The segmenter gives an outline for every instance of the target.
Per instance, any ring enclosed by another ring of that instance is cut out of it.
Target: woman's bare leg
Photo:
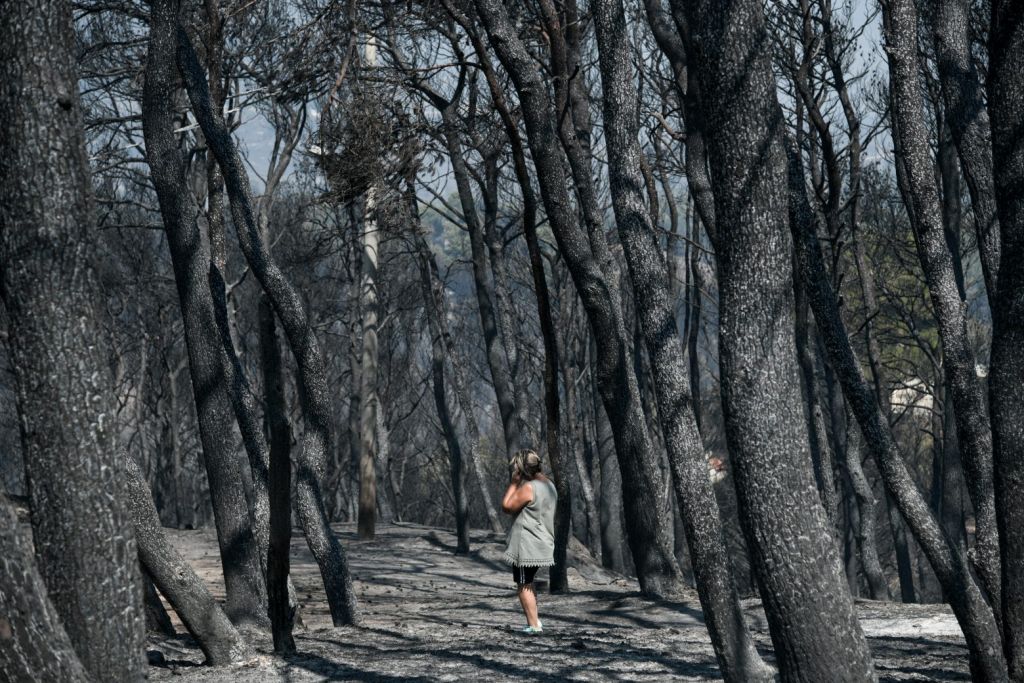
[[[536,596],[532,582],[531,584],[519,585],[517,588],[517,593],[523,610],[529,625],[536,628],[540,626]]]

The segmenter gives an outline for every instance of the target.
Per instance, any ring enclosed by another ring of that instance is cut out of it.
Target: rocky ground
[[[570,595],[539,595],[545,634],[531,637],[516,632],[525,624],[513,594],[510,574],[500,559],[502,547],[499,538],[480,532],[473,535],[473,553],[467,557],[454,555],[454,535],[448,531],[411,525],[382,526],[373,542],[357,542],[352,526],[336,526],[348,552],[362,609],[361,627],[332,629],[315,564],[300,534],[293,541],[293,577],[300,599],[304,626],[295,632],[299,654],[286,660],[272,657],[269,640],[256,643],[260,654],[251,662],[228,668],[202,667],[202,655],[186,635],[171,638],[150,636],[151,659],[163,661],[150,669],[152,680],[223,682],[392,681],[615,681],[718,680],[718,671],[694,592],[675,602],[658,602],[639,597],[636,582],[602,570],[582,553],[574,553]],[[857,603],[863,626],[870,640],[881,681],[969,680],[963,636],[948,608],[942,605],[904,605],[866,601]],[[219,597],[223,597],[216,541],[211,530],[171,532],[173,542],[191,561]],[[772,652],[764,615],[757,600],[744,602],[761,653],[771,662]]]

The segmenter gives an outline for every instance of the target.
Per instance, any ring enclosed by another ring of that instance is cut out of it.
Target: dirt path
[[[186,635],[173,639],[151,637],[150,648],[162,652],[167,664],[150,668],[152,680],[231,682],[360,680],[365,681],[623,681],[718,680],[718,672],[694,592],[678,603],[655,602],[638,597],[636,584],[581,560],[569,571],[573,593],[561,596],[539,595],[545,632],[542,636],[525,636],[515,632],[525,624],[512,591],[511,577],[500,558],[502,547],[496,537],[479,532],[473,535],[474,552],[468,557],[454,556],[454,536],[446,531],[411,525],[382,527],[374,542],[357,542],[352,526],[336,526],[350,555],[364,622],[359,628],[332,629],[316,567],[301,535],[293,540],[293,574],[306,627],[295,631],[300,654],[285,661],[270,655],[270,640],[256,643],[261,654],[252,663],[218,670],[200,666],[202,655]],[[969,680],[965,649],[959,628],[946,607],[863,602],[858,607],[875,655],[880,679],[898,681]],[[172,532],[175,545],[190,559],[218,597],[223,597],[216,543],[211,531]],[[755,599],[744,604],[762,654],[771,659],[771,645],[760,604]]]

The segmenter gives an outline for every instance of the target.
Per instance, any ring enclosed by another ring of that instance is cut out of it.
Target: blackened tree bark
[[[24,527],[19,524],[14,508],[5,495],[0,494],[0,616],[0,670],[9,681],[46,681],[56,683],[76,683],[89,680],[89,676],[75,652],[59,615],[48,597],[46,587],[33,559],[33,545]],[[136,661],[142,658],[136,653]]]
[[[839,564],[836,542],[817,497],[810,459],[794,346],[791,247],[787,225],[786,159],[783,141],[783,122],[768,50],[769,37],[760,1],[684,2],[691,38],[690,66],[701,86],[701,110],[709,125],[706,131],[718,233],[716,242],[721,310],[720,358],[726,434],[741,516],[783,679],[797,681],[862,680],[874,677],[872,660]]]
[[[268,482],[269,512],[269,533],[267,553],[267,566],[268,614],[270,619],[275,652],[285,655],[295,651],[292,631],[294,614],[289,604],[288,589],[290,542],[292,522],[291,491],[291,463],[290,456],[291,430],[288,422],[281,357],[272,310],[265,297],[261,297],[258,307],[262,374],[265,400],[265,426],[270,444]]]
[[[78,89],[71,4],[60,1],[35,0],[5,7],[0,14],[0,67],[6,75],[0,98],[0,296],[6,311],[9,349],[38,572],[48,589],[36,597],[5,595],[15,586],[4,583],[5,602],[50,600],[86,672],[97,681],[143,679],[144,624],[135,540],[124,500],[123,467],[117,456],[116,397],[107,352],[104,298],[92,260],[95,220]],[[52,612],[19,616],[5,610],[4,617],[18,621],[18,628],[41,629],[36,635],[55,634],[60,628]],[[19,588],[32,588],[37,579],[25,557],[5,556],[6,571],[21,574]],[[68,676],[74,670],[66,639],[54,641],[53,673]],[[31,632],[20,631],[15,646],[24,646]],[[14,542],[15,528],[5,528],[5,544]]]
[[[140,467],[127,456],[126,500],[132,514],[138,545],[138,557],[144,569],[174,609],[188,630],[198,642],[210,665],[224,665],[238,662],[254,655],[250,647],[209,592],[205,584],[188,563],[170,544],[164,533],[148,486]]]
[[[176,44],[174,36],[178,7],[173,1],[152,4],[150,43],[143,90],[142,116],[148,163],[160,206],[171,255],[184,326],[205,466],[210,487],[227,593],[227,613],[233,620],[263,623],[266,618],[266,592],[259,545],[253,532],[242,482],[242,463],[234,449],[234,421],[229,387],[232,370],[223,352],[224,341],[208,279],[210,260],[203,252],[198,222],[199,209],[186,176],[186,168],[174,134],[176,115],[170,95],[179,86],[174,67]]]
[[[728,681],[772,680],[774,672],[761,661],[746,627],[724,542],[718,507],[707,473],[707,464],[688,389],[688,375],[674,312],[668,275],[652,217],[644,203],[638,136],[638,99],[630,56],[625,15],[621,0],[594,0],[591,5],[594,17],[601,74],[605,140],[608,152],[609,182],[617,226],[629,270],[636,309],[653,376],[659,416],[674,487],[690,551],[690,558],[704,616],[724,679]]]
[[[1024,495],[1024,158],[1024,137],[1020,128],[1024,117],[1024,7],[1021,3],[998,0],[992,3],[989,56],[989,111],[992,127],[994,177],[1000,227],[1002,251],[998,274],[998,288],[993,307],[993,335],[990,379],[990,392],[996,466],[997,513],[1003,545],[1002,558],[1004,645],[1012,679],[1024,682],[1024,509],[1021,505]]]
[[[996,278],[1000,260],[1000,241],[993,172],[992,145],[989,117],[985,107],[983,86],[972,55],[969,35],[970,23],[970,3],[966,0],[937,0],[933,12],[933,32],[936,60],[947,122],[959,155],[961,169],[968,186],[978,239],[979,253],[987,290],[990,298],[995,295],[997,283]]]
[[[845,451],[846,460],[845,465],[856,501],[858,515],[855,530],[857,545],[860,550],[861,563],[868,585],[870,597],[875,600],[889,600],[889,593],[877,549],[875,520],[876,516],[876,503],[873,490],[863,470],[861,458],[861,432],[855,424],[848,432],[849,437]]]
[[[474,4],[496,55],[510,75],[518,93],[543,201],[552,229],[588,315],[598,347],[597,379],[600,392],[611,423],[622,474],[628,538],[641,588],[645,593],[665,595],[675,592],[680,587],[681,575],[673,554],[671,529],[659,505],[653,505],[663,487],[657,461],[652,450],[635,376],[628,361],[627,333],[619,304],[616,284],[610,278],[606,262],[592,245],[606,240],[603,234],[589,235],[581,229],[569,200],[565,171],[555,124],[558,120],[535,62],[520,39],[505,7],[499,0],[476,0]]]
[[[904,170],[901,186],[908,204],[918,249],[940,335],[947,379],[955,415],[965,478],[976,517],[976,541],[972,562],[999,618],[1000,604],[999,539],[996,521],[992,469],[992,445],[989,421],[975,367],[975,360],[966,331],[966,306],[957,287],[952,256],[945,238],[919,78],[917,15],[913,0],[886,0],[882,5],[890,76],[893,134],[897,140]]]
[[[220,113],[213,110],[204,73],[184,30],[175,24],[171,29],[175,34],[178,62],[195,115],[224,175],[234,223],[243,253],[269,299],[280,322],[296,361],[298,372],[297,382],[305,421],[304,444],[297,458],[296,505],[309,547],[319,565],[335,626],[352,624],[357,620],[355,596],[344,550],[329,526],[320,488],[326,468],[326,455],[330,448],[330,409],[324,360],[300,295],[273,259],[262,239],[246,172]]]
[[[977,680],[994,681],[1006,680],[1006,665],[1001,653],[992,647],[999,634],[992,610],[975,582],[965,559],[957,547],[944,533],[933,515],[900,453],[887,420],[852,348],[824,262],[818,241],[814,216],[808,200],[802,165],[798,152],[790,145],[788,166],[790,201],[790,220],[799,266],[807,283],[812,310],[832,367],[838,377],[850,409],[856,417],[865,441],[875,460],[888,491],[928,559],[947,597],[967,640],[972,674]]]

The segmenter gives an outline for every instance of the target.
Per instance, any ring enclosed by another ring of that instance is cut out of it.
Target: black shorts
[[[512,565],[512,571],[514,582],[518,585],[525,585],[532,584],[535,576],[538,570],[538,567],[523,567]]]

